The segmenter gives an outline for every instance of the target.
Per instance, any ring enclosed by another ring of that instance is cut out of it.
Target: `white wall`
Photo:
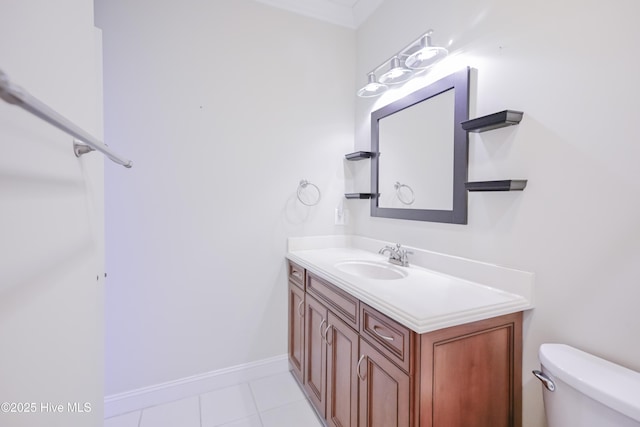
[[[96,0],[96,17],[104,35],[105,130],[112,147],[125,149],[135,162],[134,168],[124,174],[106,170],[106,211],[108,284],[106,295],[106,395],[114,394],[286,353],[286,282],[284,259],[287,236],[341,233],[342,227],[333,226],[334,209],[342,199],[342,156],[353,148],[355,72],[355,32],[247,0],[204,1]],[[295,199],[299,180],[308,179],[320,188],[323,197],[316,207],[305,207]]]
[[[16,427],[31,426],[71,427],[101,426],[103,417],[103,304],[104,258],[103,157],[95,152],[77,160],[72,151],[72,138],[19,108],[0,101],[0,402],[28,404],[29,413],[0,413],[0,425]],[[102,129],[101,36],[93,25],[93,4],[84,0],[3,0],[0,10],[0,67],[12,80],[80,126],[100,138]],[[70,413],[68,403],[89,404],[85,413]],[[63,413],[48,413],[48,404],[63,405]],[[17,405],[11,408],[19,412],[23,407]]]
[[[640,114],[637,46],[640,34],[636,21],[640,11],[639,2],[623,0],[612,3],[568,1],[516,2],[505,0],[387,0],[357,32],[358,86],[365,83],[366,73],[430,27],[434,29],[433,42],[448,44],[453,56],[421,83],[466,65],[477,69],[472,91],[471,118],[507,109],[524,110],[524,119],[519,126],[470,136],[469,180],[526,178],[530,181],[523,193],[469,193],[469,225],[453,225],[370,218],[368,202],[350,201],[355,233],[534,272],[536,276],[536,308],[526,319],[524,334],[524,426],[543,426],[541,387],[528,373],[538,366],[537,349],[542,342],[564,342],[640,371],[640,324],[637,313],[640,289],[637,285],[640,274],[640,200],[638,195],[640,135],[636,122]],[[369,146],[369,112],[388,101],[357,99],[356,148],[365,149]]]

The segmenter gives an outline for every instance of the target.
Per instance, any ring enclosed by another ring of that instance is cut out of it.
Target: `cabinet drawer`
[[[304,290],[305,273],[305,269],[290,261],[288,261],[288,280],[297,285]]]
[[[360,333],[373,344],[381,352],[405,371],[409,373],[410,369],[411,342],[413,335],[412,331],[385,315],[361,302]]]
[[[329,308],[344,321],[358,331],[359,309],[359,300],[346,292],[316,276],[309,272],[307,275],[306,287],[307,291],[317,297]]]

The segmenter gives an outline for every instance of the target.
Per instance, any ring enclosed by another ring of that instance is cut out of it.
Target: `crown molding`
[[[355,28],[359,28],[378,7],[382,4],[384,0],[358,0],[353,7],[353,13]]]

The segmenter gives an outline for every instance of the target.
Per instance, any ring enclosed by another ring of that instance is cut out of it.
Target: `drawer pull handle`
[[[325,330],[323,334],[324,338],[324,340],[330,347],[331,343],[328,340],[327,334],[328,332],[332,327],[332,325],[328,324],[326,329]]]
[[[291,275],[296,277],[300,279],[302,278],[302,276],[300,272],[298,270],[292,269],[291,274]]]
[[[304,303],[304,300],[302,300],[298,305],[297,312],[298,310],[299,317],[304,317],[304,311],[301,312],[300,310]]]
[[[376,330],[379,328],[376,324],[374,327],[373,325],[373,331],[376,335],[385,340],[390,341],[394,341],[394,337],[390,337],[380,333]]]
[[[322,323],[321,321],[319,328],[320,337],[324,340],[323,333],[323,326],[327,321],[326,319],[322,319]],[[326,340],[325,341],[326,343]]]
[[[358,377],[361,381],[365,381],[365,378],[362,377],[360,371],[361,364],[365,357],[365,356],[366,355],[362,354],[357,364],[356,373]]]

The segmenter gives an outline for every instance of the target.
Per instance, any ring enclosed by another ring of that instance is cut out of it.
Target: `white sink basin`
[[[406,277],[408,273],[399,268],[386,263],[372,261],[350,260],[336,263],[335,266],[338,270],[351,275],[363,278],[379,280],[394,280]]]

